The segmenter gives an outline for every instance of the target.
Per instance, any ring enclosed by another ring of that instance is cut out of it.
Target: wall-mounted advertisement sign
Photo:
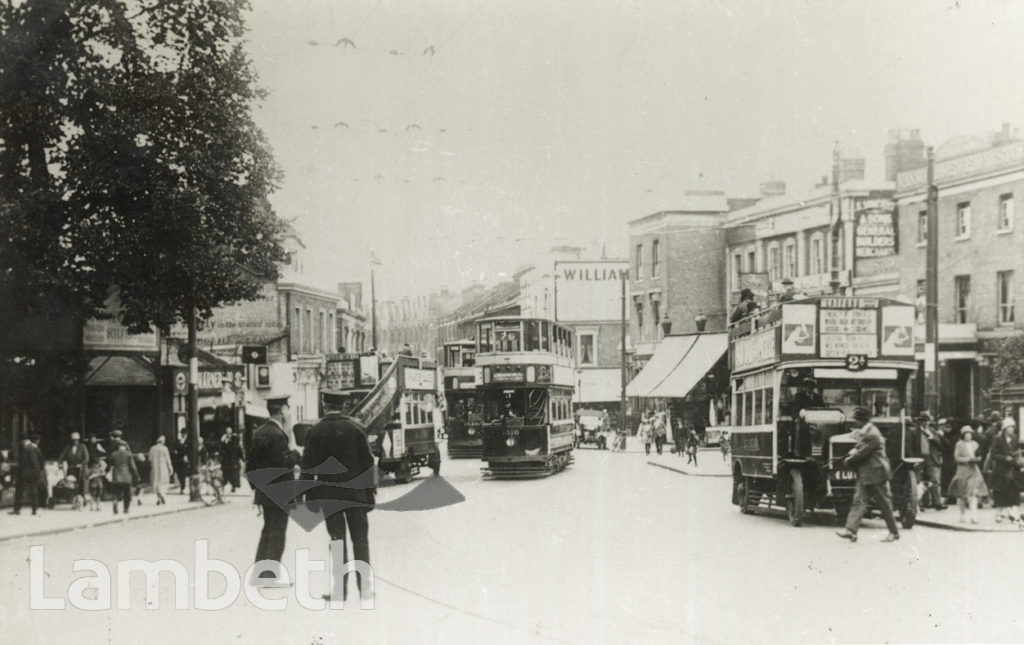
[[[103,320],[91,319],[86,321],[83,332],[83,348],[88,351],[127,352],[158,352],[158,338],[156,332],[151,332],[139,334],[132,334],[128,332],[127,327],[114,320]]]
[[[895,205],[892,199],[874,199],[872,200],[858,200],[855,205],[854,217],[855,221],[855,258],[870,258],[891,256],[897,254],[897,233],[895,223]]]

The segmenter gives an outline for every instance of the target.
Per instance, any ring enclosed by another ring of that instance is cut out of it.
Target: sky
[[[759,183],[773,178],[787,182],[789,192],[802,192],[830,173],[835,143],[848,155],[865,157],[867,180],[884,179],[884,147],[889,129],[920,129],[925,144],[937,147],[955,135],[992,133],[1005,122],[1024,129],[1024,88],[1018,67],[1024,56],[1024,2],[882,1],[835,2],[724,0],[700,2],[577,0],[252,0],[248,49],[268,97],[255,112],[285,176],[272,201],[279,215],[293,223],[306,245],[309,281],[331,289],[339,281],[368,280],[372,253],[381,259],[375,270],[379,300],[446,288],[457,290],[477,281],[493,285],[555,244],[572,244],[613,257],[628,256],[628,221],[677,205],[686,190],[722,190],[729,196],[757,196]]]

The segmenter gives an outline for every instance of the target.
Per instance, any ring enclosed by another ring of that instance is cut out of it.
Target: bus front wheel
[[[751,479],[741,475],[735,480],[735,494],[741,513],[746,514],[753,514],[752,494],[750,489]]]
[[[790,470],[791,486],[791,490],[786,500],[786,506],[788,518],[792,526],[797,527],[801,526],[804,517],[805,509],[804,485],[802,472],[798,470]]]

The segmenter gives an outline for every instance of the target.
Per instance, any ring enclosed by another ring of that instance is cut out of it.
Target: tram
[[[915,310],[912,305],[881,298],[822,296],[781,303],[730,325],[731,436],[732,500],[744,514],[765,506],[785,507],[790,524],[798,527],[814,508],[833,508],[842,521],[851,508],[857,475],[843,466],[843,458],[856,443],[852,413],[857,406],[871,410],[873,422],[883,434],[893,473],[891,483],[895,508],[905,529],[913,526],[917,512],[917,481],[922,460],[912,439],[916,430],[907,414],[905,402],[908,380],[916,369],[914,334]]]
[[[574,330],[548,320],[514,316],[485,318],[477,323],[476,366],[480,369],[481,379],[476,389],[482,406],[482,460],[488,464],[483,470],[484,475],[493,478],[527,478],[547,476],[562,470],[571,464],[574,438],[572,408],[575,358]]]
[[[450,458],[468,458],[479,459],[482,452],[482,436],[480,432],[481,411],[476,389],[477,383],[481,380],[478,373],[480,369],[475,366],[476,342],[470,339],[447,342],[444,347],[442,373],[446,409],[445,430],[447,434],[447,453]]]

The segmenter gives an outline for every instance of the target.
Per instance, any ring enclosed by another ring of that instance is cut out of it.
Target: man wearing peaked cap
[[[270,395],[265,398],[270,418],[253,432],[250,452],[246,465],[247,473],[267,468],[291,468],[297,463],[297,456],[291,447],[289,437],[285,430],[289,412],[289,395]],[[275,586],[286,584],[276,582],[282,568],[281,561],[284,551],[288,519],[286,510],[277,505],[262,491],[257,488],[253,502],[261,507],[264,522],[256,554],[256,562],[269,561],[273,564],[274,571],[266,570],[259,574],[260,584]],[[277,483],[292,475],[285,474],[270,483]]]
[[[307,500],[338,500],[355,503],[352,507],[342,506],[326,516],[326,528],[332,541],[346,541],[346,529],[350,538],[355,559],[369,565],[368,526],[368,512],[375,502],[375,489],[358,487],[348,483],[357,478],[365,477],[374,470],[374,461],[363,426],[356,420],[342,414],[345,396],[324,392],[322,397],[325,416],[309,430],[302,459],[302,467],[307,479],[314,479],[323,483],[309,491],[306,496]],[[339,576],[334,582],[334,588],[326,599],[345,600],[345,577]],[[343,466],[343,472],[314,472],[318,469],[328,470],[334,459]],[[357,584],[361,592],[364,587],[361,574],[357,572]]]
[[[892,542],[899,539],[899,531],[892,512],[892,499],[889,483],[891,476],[891,468],[885,452],[884,438],[879,430],[870,420],[871,414],[866,408],[858,407],[853,412],[853,417],[857,423],[863,424],[857,433],[859,437],[857,445],[844,457],[844,463],[857,469],[856,488],[852,506],[847,519],[846,528],[836,533],[841,537],[856,543],[860,523],[868,507],[869,497],[873,497],[880,508],[889,531],[883,542]]]

